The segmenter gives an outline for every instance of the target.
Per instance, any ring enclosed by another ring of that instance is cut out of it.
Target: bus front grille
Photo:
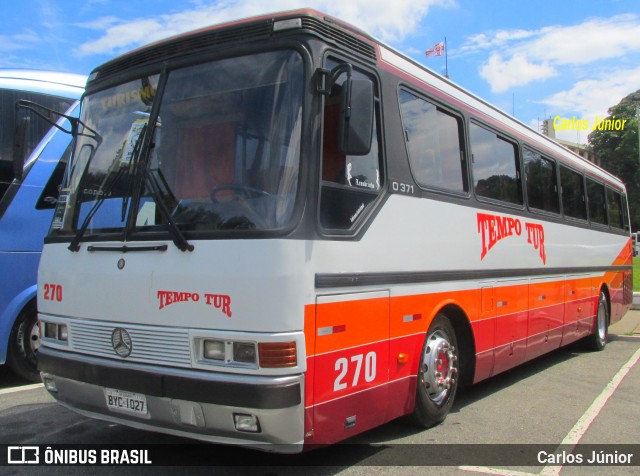
[[[184,329],[150,326],[131,325],[120,323],[85,321],[71,321],[69,327],[71,350],[81,353],[100,357],[140,363],[167,365],[182,367],[191,367],[191,355],[189,335],[188,330]],[[128,336],[126,348],[119,353],[116,351],[117,341],[121,340],[122,330]],[[114,337],[116,329],[120,329],[118,336]],[[129,351],[128,355],[122,356]]]

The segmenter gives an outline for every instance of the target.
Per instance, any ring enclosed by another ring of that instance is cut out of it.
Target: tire
[[[432,427],[444,421],[453,404],[458,385],[458,361],[457,338],[453,327],[447,316],[439,313],[434,319],[430,326],[423,346],[417,378],[416,400],[414,412],[411,416],[412,421],[418,425],[427,428]]]
[[[40,375],[37,369],[37,353],[40,343],[40,337],[39,328],[37,324],[37,312],[35,303],[30,303],[21,313],[16,320],[10,334],[10,339],[8,349],[7,363],[13,372],[26,379],[37,383],[41,380]]]
[[[608,335],[609,314],[608,307],[608,302],[605,293],[601,291],[599,296],[597,308],[597,313],[595,317],[595,326],[594,333],[586,337],[584,341],[585,346],[588,350],[597,351],[602,351],[606,346]]]

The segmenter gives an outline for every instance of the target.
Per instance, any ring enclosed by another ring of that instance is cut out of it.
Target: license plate
[[[148,413],[146,398],[146,396],[142,394],[114,389],[105,388],[105,396],[107,407],[112,411],[119,412],[123,412],[140,416],[146,416]]]

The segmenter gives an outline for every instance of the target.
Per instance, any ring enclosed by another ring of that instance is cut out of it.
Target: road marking
[[[629,360],[617,373],[611,380],[604,389],[570,431],[560,445],[576,445],[584,435],[589,427],[601,411],[610,397],[611,397],[622,381],[631,369],[640,359],[640,349],[638,349]]]
[[[30,390],[42,387],[44,386],[43,383],[36,383],[38,384],[33,384],[19,387],[7,388],[9,389],[0,390],[0,395],[4,395],[23,391]]]
[[[460,466],[459,469],[470,472],[474,472],[493,475],[502,476],[535,476],[536,473],[522,472],[513,470],[509,470],[505,469],[476,466]]]
[[[600,413],[609,399],[615,392],[625,377],[633,367],[640,359],[640,347],[624,365],[623,365],[572,428],[562,441],[559,447],[563,445],[570,445],[572,449],[565,449],[569,454],[586,433],[588,429],[595,419]],[[470,472],[474,472],[502,476],[519,476],[526,475],[528,476],[536,474],[542,476],[559,476],[563,466],[553,465],[548,466],[544,466],[540,473],[533,473],[486,467],[476,466],[460,466],[459,469]]]

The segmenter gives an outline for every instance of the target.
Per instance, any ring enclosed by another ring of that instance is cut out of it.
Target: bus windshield
[[[185,232],[212,232],[238,230],[275,230],[285,227],[290,221],[297,192],[301,133],[303,68],[301,55],[292,51],[277,51],[202,63],[168,71],[165,85],[160,90],[161,74],[148,76],[85,96],[82,106],[82,125],[75,150],[64,217],[54,233],[75,233],[84,227],[87,234],[123,232],[128,224],[136,232],[159,232],[170,221]]]

